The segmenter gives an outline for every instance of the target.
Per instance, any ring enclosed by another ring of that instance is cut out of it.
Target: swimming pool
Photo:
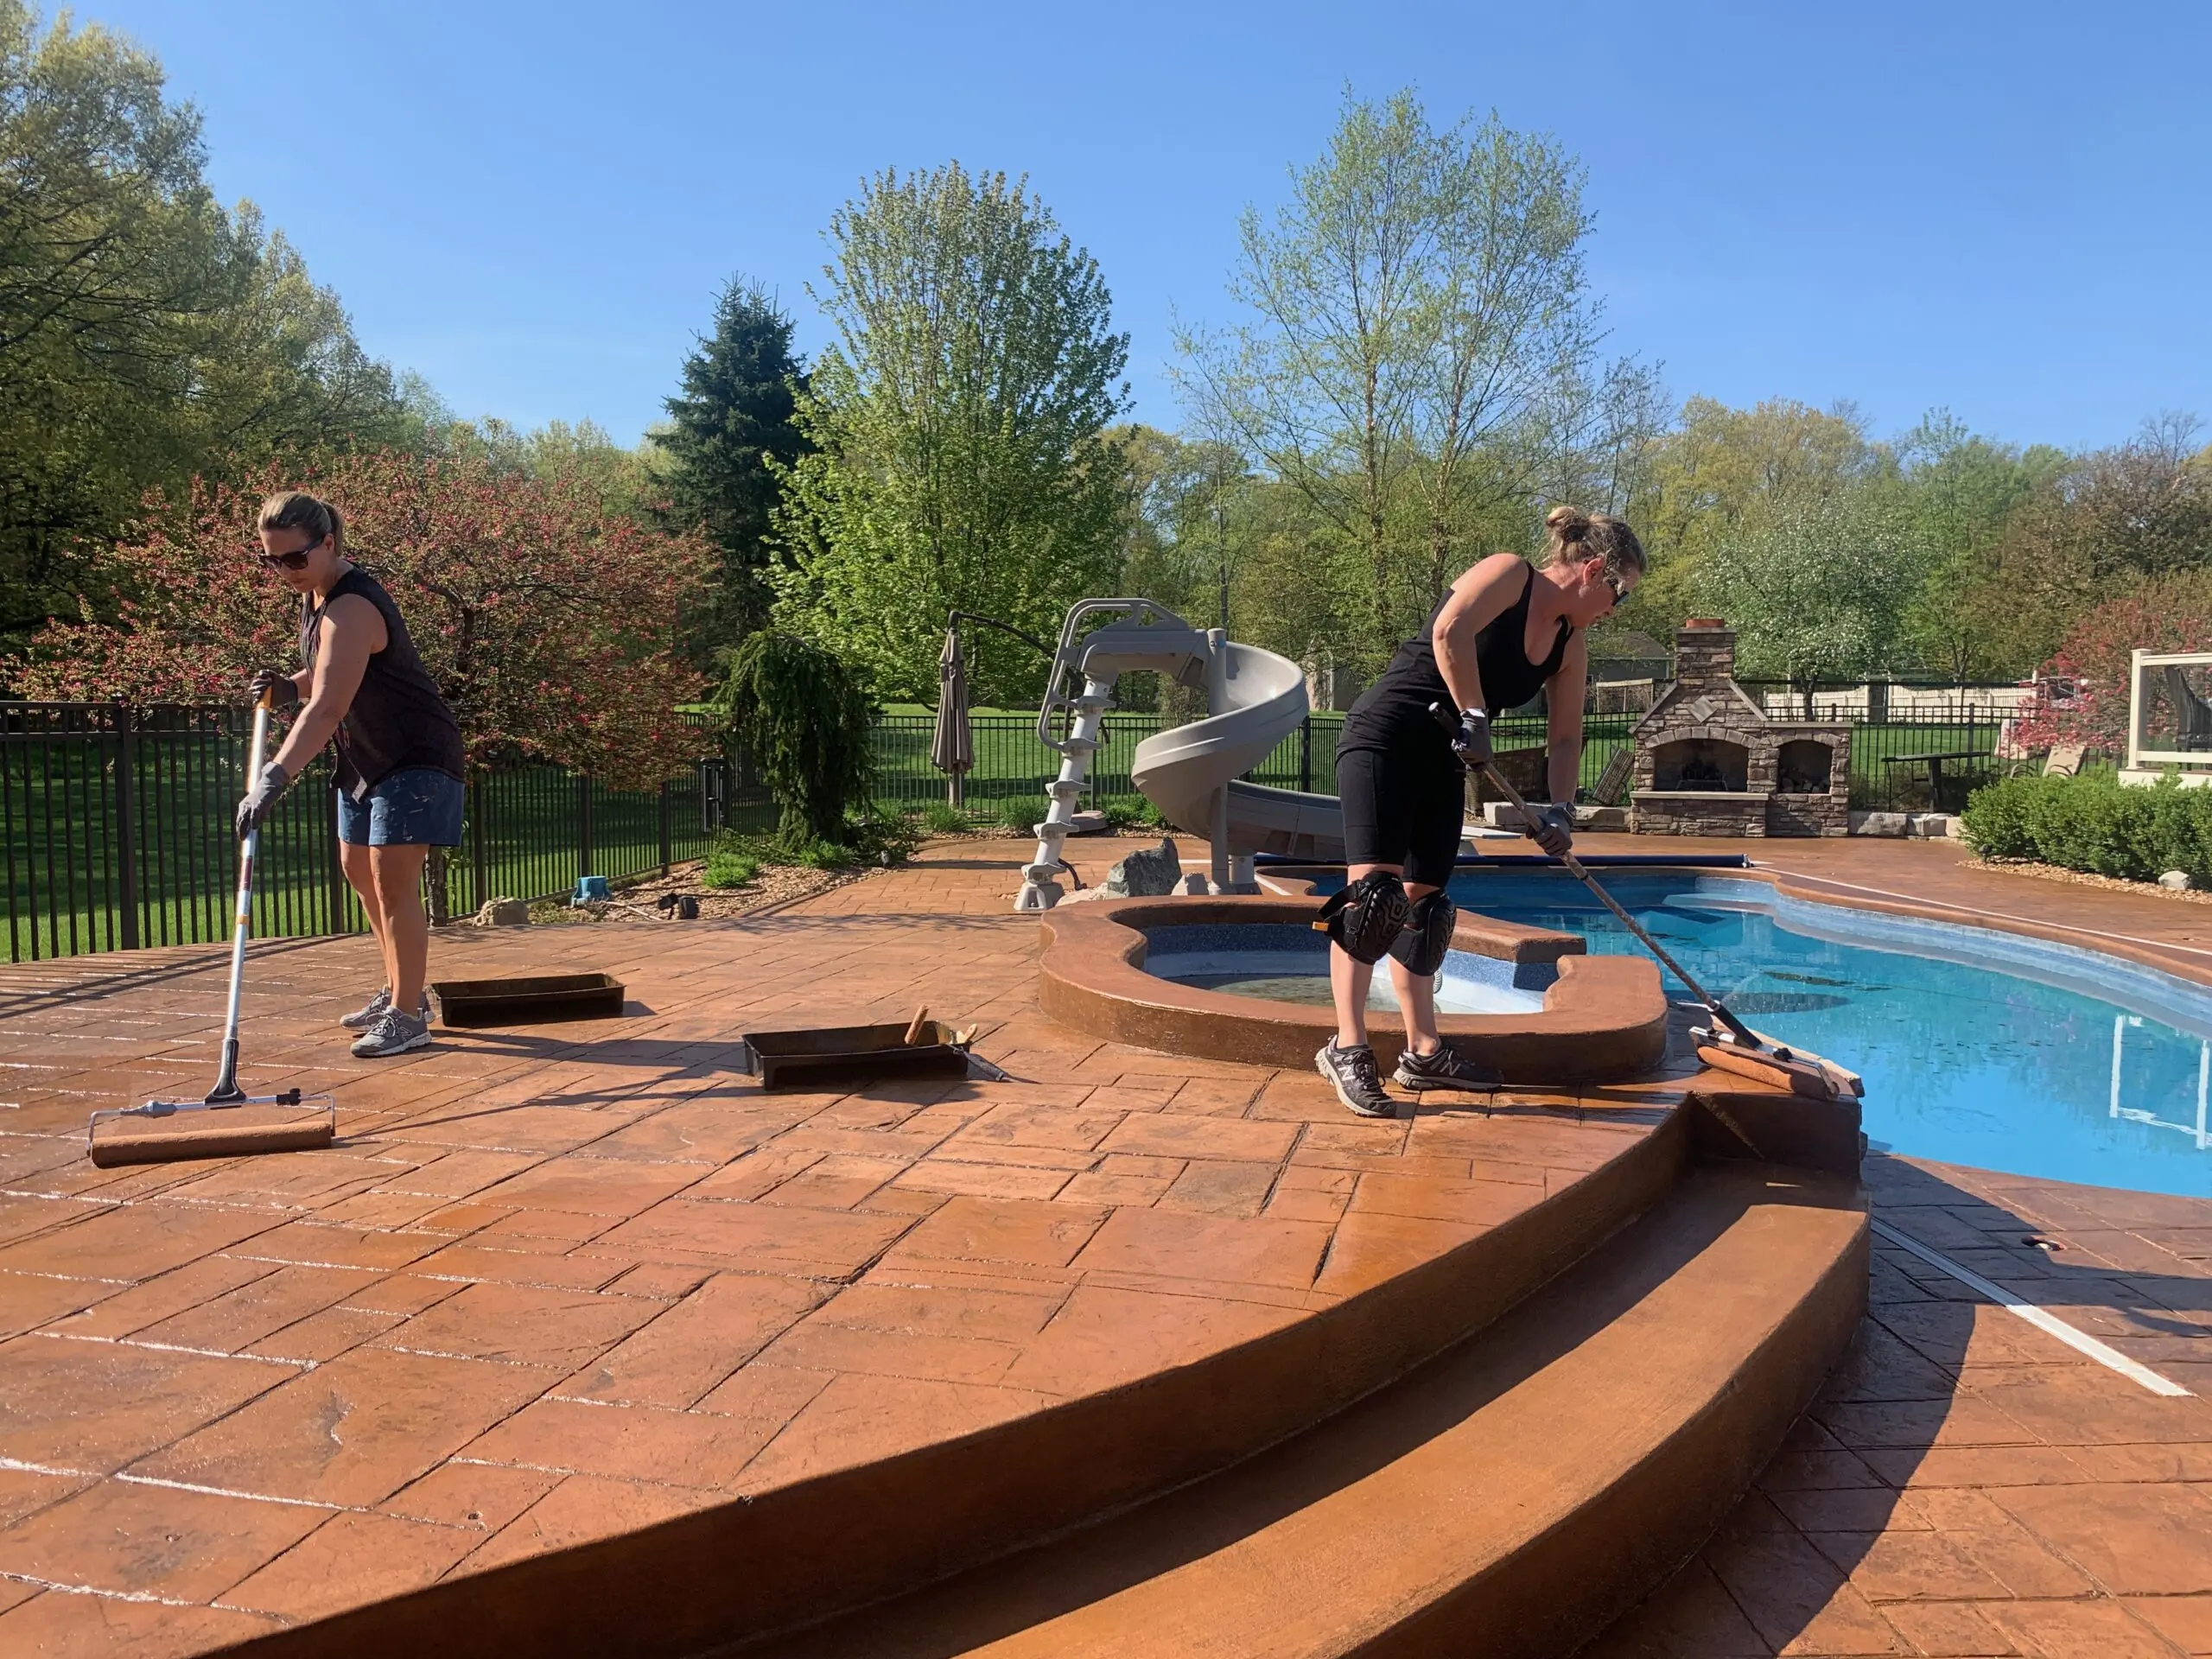
[[[1609,891],[1714,994],[1759,1030],[1824,1054],[1866,1077],[1865,1129],[1878,1148],[2029,1176],[2196,1197],[2212,1197],[2212,1124],[2206,1108],[2212,1079],[2212,989],[2094,950],[1987,929],[1881,914],[1790,898],[1762,881],[1688,871],[1641,868],[1599,874]],[[1561,872],[1521,869],[1465,872],[1452,883],[1456,901],[1491,917],[1584,935],[1592,954],[1643,954],[1640,947],[1581,885]]]

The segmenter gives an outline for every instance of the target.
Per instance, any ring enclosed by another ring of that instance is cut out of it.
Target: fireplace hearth
[[[1639,833],[1758,836],[1845,835],[1848,827],[1849,728],[1846,725],[1778,721],[1769,715],[1733,677],[1735,634],[1721,621],[1692,621],[1677,634],[1676,680],[1634,729],[1637,759],[1630,827]]]

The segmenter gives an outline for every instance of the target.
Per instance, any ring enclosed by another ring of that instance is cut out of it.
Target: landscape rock
[[[1901,811],[1852,812],[1849,820],[1849,833],[1855,836],[1903,837],[1908,834],[1908,815]]]
[[[1911,838],[1936,839],[1950,838],[1956,834],[1953,814],[1932,813],[1909,814],[1907,833]]]
[[[1132,853],[1110,868],[1100,888],[1112,897],[1141,896],[1162,896],[1173,893],[1183,874],[1179,854],[1173,838],[1163,837],[1157,848]]]
[[[530,922],[529,907],[526,902],[512,897],[497,897],[485,901],[474,918],[474,925],[485,927],[498,926],[526,925]]]
[[[2192,887],[2192,880],[2188,873],[2179,870],[2170,870],[2161,874],[2158,879],[2158,884],[2163,888],[2174,891],[2190,891]]]

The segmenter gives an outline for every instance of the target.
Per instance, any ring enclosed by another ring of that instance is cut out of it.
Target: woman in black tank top
[[[278,752],[240,804],[237,824],[241,839],[326,744],[334,744],[340,854],[344,874],[362,905],[384,957],[385,987],[363,1007],[339,1022],[360,1034],[351,1051],[362,1058],[398,1054],[429,1042],[425,991],[429,924],[422,900],[422,880],[430,846],[458,844],[463,811],[465,752],[460,728],[416,651],[397,605],[379,583],[345,556],[343,522],[335,506],[304,493],[289,492],[265,502],[258,520],[264,561],[301,598],[301,673],[264,668],[251,678],[253,694],[270,693],[279,707],[303,703]]]
[[[1490,718],[1548,694],[1548,811],[1535,835],[1548,850],[1562,851],[1571,842],[1571,810],[1580,761],[1588,628],[1635,588],[1646,557],[1634,533],[1621,521],[1559,506],[1547,517],[1549,551],[1541,569],[1512,554],[1494,554],[1465,572],[1348,715],[1337,750],[1337,776],[1345,837],[1347,897],[1332,910],[1332,982],[1338,1032],[1316,1059],[1345,1104],[1363,1116],[1395,1116],[1366,1033],[1366,1006],[1376,960],[1392,956],[1391,981],[1405,1019],[1405,1046],[1394,1079],[1409,1089],[1485,1086],[1496,1079],[1446,1048],[1436,1027],[1433,975],[1449,939],[1452,910],[1440,891],[1451,878],[1460,840],[1465,769],[1430,707],[1457,712],[1462,746],[1479,759],[1488,757]]]

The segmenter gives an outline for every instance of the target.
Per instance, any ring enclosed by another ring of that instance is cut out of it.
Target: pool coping
[[[1039,920],[1045,947],[1039,965],[1040,1007],[1048,1016],[1080,1032],[1171,1054],[1301,1068],[1336,1031],[1333,1011],[1199,988],[1154,976],[1142,969],[1147,925],[1303,925],[1313,918],[1308,898],[1263,893],[1256,896],[1135,898],[1053,908]],[[1580,937],[1461,912],[1453,948],[1509,961],[1556,963],[1560,972],[1538,1013],[1440,1015],[1439,1027],[1456,1049],[1497,1067],[1510,1083],[1612,1082],[1650,1075],[1659,1067],[1666,1049],[1669,1007],[1656,966],[1639,957],[1588,956]],[[1393,1066],[1405,1046],[1402,1016],[1380,1010],[1370,1017],[1370,1038],[1380,1064]]]

